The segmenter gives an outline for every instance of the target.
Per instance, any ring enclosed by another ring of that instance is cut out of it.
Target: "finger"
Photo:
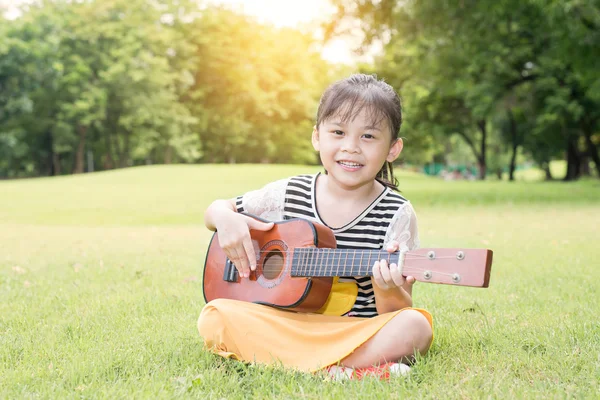
[[[384,290],[390,289],[389,288],[383,279],[381,274],[380,267],[380,262],[376,261],[373,266],[373,278],[378,287]]]
[[[393,240],[388,243],[386,247],[386,250],[391,253],[398,251],[399,247],[399,243],[397,241]]]
[[[394,287],[396,285],[395,284],[391,276],[387,261],[385,260],[381,260],[380,263],[380,271],[383,279],[389,288],[390,287]]]
[[[407,276],[405,280],[405,284],[403,285],[403,289],[410,295],[412,296],[412,292],[413,286],[416,281],[416,279],[412,276]]]
[[[398,264],[391,264],[389,270],[390,268],[390,274],[395,286],[399,287],[403,286],[406,280],[397,265]]]
[[[237,258],[238,260],[237,254],[234,248],[223,248],[224,251],[229,261],[231,261],[234,265],[237,270],[241,273],[240,269],[238,267],[237,262]]]
[[[232,250],[234,250],[236,254],[234,260],[232,260],[236,266],[239,272],[242,277],[248,277],[249,275],[249,270],[248,261],[246,255],[244,251],[237,248],[236,248]]]
[[[253,218],[247,217],[248,219],[248,226],[250,229],[262,231],[267,231],[273,228],[274,223],[272,222],[264,222],[257,220]]]
[[[243,244],[243,245],[247,259],[249,262],[249,267],[252,272],[256,269],[256,254],[250,237],[249,236],[244,239]]]
[[[405,281],[403,285],[404,287],[408,288],[412,288],[412,287],[416,281],[416,279],[412,276],[408,276],[403,280]]]

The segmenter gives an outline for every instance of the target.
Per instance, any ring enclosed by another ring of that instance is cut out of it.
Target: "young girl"
[[[250,272],[256,268],[256,255],[249,233],[250,229],[268,231],[274,223],[263,223],[240,213],[245,212],[270,221],[276,221],[299,217],[328,226],[334,232],[338,248],[385,249],[390,252],[416,249],[419,245],[416,216],[410,202],[397,193],[391,164],[402,152],[403,142],[398,136],[402,120],[400,99],[391,86],[369,75],[357,74],[333,84],[324,92],[319,105],[316,124],[312,134],[312,145],[319,152],[325,174],[301,175],[277,181],[231,200],[217,200],[208,207],[205,214],[206,227],[217,232],[221,247],[237,268],[242,279],[248,279]],[[404,373],[410,369],[402,361],[410,360],[416,353],[425,354],[433,338],[431,315],[425,310],[412,308],[412,287],[415,281],[413,277],[404,278],[396,265],[381,260],[374,263],[371,277],[336,277],[327,305],[317,313],[297,313],[251,303],[225,299],[212,300],[203,308],[198,323],[198,328],[207,348],[225,357],[265,364],[282,364],[287,367],[305,371],[326,370],[338,377],[360,378],[367,373],[387,377],[392,373]]]

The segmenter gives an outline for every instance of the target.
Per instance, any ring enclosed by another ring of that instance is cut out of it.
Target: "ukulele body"
[[[292,277],[290,273],[294,249],[307,247],[336,248],[336,239],[330,228],[302,219],[294,219],[274,223],[273,228],[267,232],[251,230],[251,236],[257,258],[256,270],[250,272],[250,278],[241,278],[236,269],[220,247],[217,233],[213,235],[207,254],[204,270],[203,283],[203,291],[206,302],[219,298],[225,298],[267,305],[299,312],[313,312],[320,309],[326,302],[332,287],[333,277]]]

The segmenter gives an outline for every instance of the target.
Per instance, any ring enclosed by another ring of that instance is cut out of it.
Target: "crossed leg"
[[[388,362],[400,362],[413,359],[415,353],[425,354],[429,348],[433,335],[432,329],[427,319],[417,310],[406,310],[401,312],[381,328],[376,334],[340,362],[342,366],[353,368],[364,368]]]

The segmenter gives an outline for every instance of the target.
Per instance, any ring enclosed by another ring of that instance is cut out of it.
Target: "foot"
[[[328,367],[326,370],[330,378],[337,381],[349,379],[356,380],[360,380],[366,377],[373,377],[382,380],[388,380],[392,377],[404,375],[408,374],[410,371],[410,367],[404,364],[390,362],[379,366],[375,366],[364,368],[353,369],[348,367],[337,366],[333,365]]]

